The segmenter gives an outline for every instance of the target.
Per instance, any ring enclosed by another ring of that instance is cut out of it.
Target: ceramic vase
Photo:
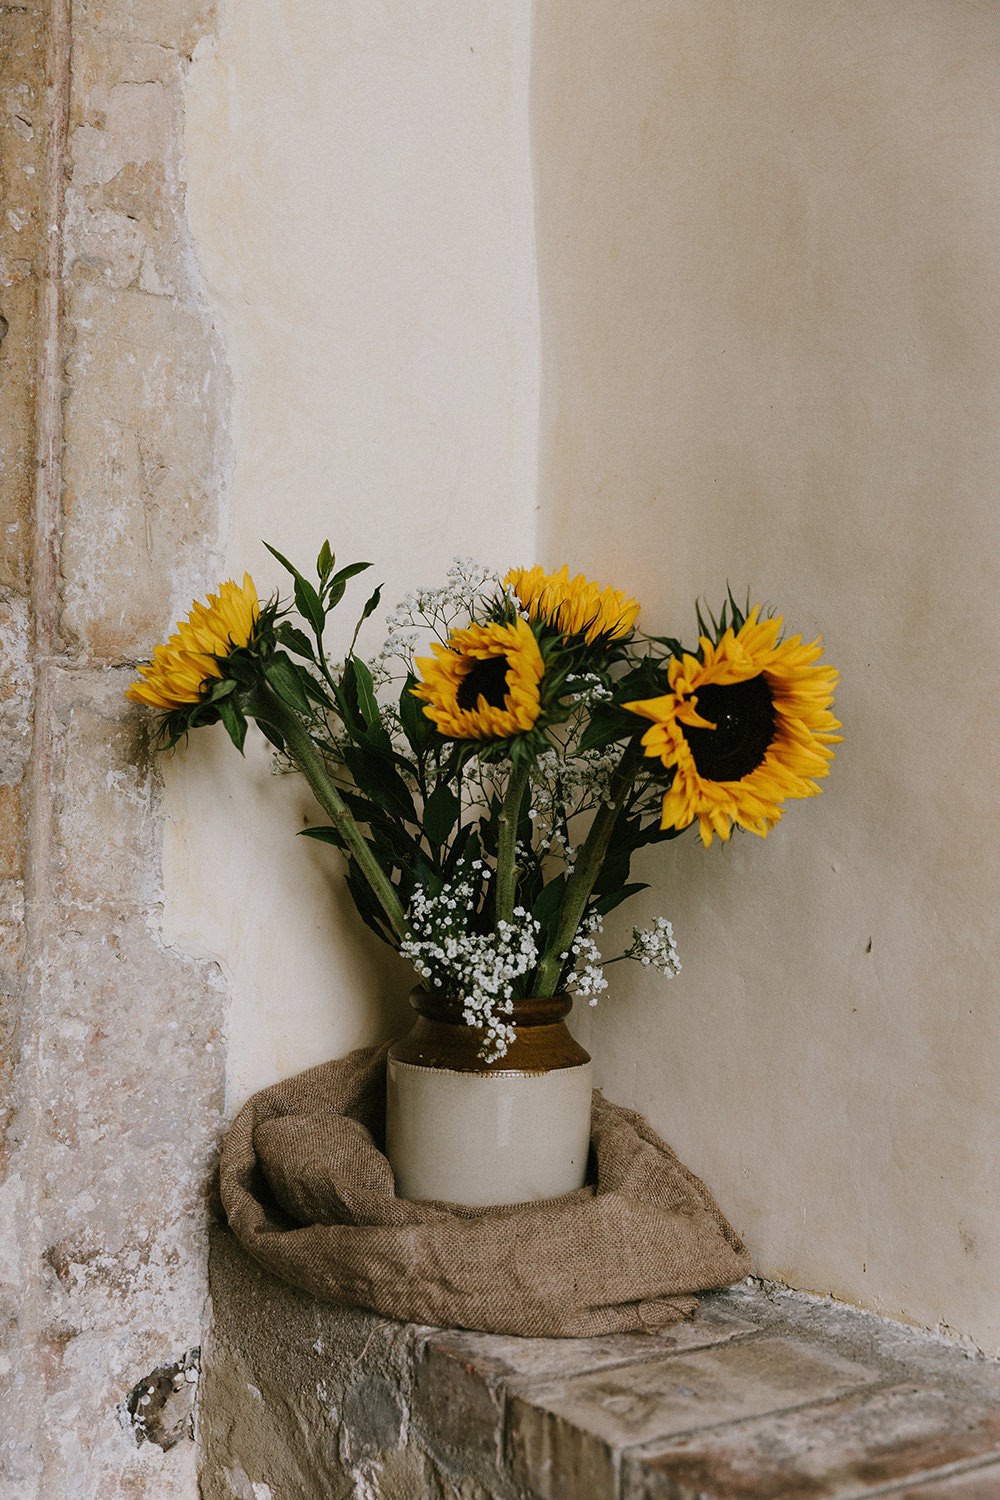
[[[418,1016],[411,1031],[390,1047],[387,1065],[386,1153],[394,1171],[399,1197],[481,1206],[519,1203],[558,1196],[583,1186],[588,1167],[592,1081],[590,1056],[572,1037],[564,1022],[573,1002],[565,996],[516,1000],[510,1019],[517,1034],[503,1057],[487,1064],[480,1058],[482,1031],[463,1023],[461,1004],[417,988],[409,998]]]

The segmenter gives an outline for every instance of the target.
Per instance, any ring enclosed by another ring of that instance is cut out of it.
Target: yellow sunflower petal
[[[224,658],[234,649],[246,646],[251,640],[259,613],[258,595],[250,575],[246,572],[241,586],[230,580],[221,584],[218,595],[209,595],[206,605],[195,601],[185,621],[181,621],[167,642],[154,648],[152,661],[139,667],[140,679],[127,689],[125,696],[132,701],[166,711],[180,709],[200,701],[207,680],[220,678],[223,672],[216,658]]]
[[[424,703],[424,712],[445,738],[460,740],[506,740],[533,728],[541,712],[540,686],[545,668],[534,632],[526,621],[519,618],[511,624],[474,624],[451,633],[446,644],[434,643],[431,656],[416,659],[420,680],[412,692]]]
[[[639,612],[639,603],[622,591],[587,580],[581,573],[569,579],[568,566],[564,565],[554,573],[547,573],[540,567],[510,569],[502,582],[514,593],[531,620],[554,626],[566,638],[579,636],[589,645],[600,639],[620,639],[631,631]]]
[[[821,643],[803,644],[800,636],[780,641],[781,618],[759,619],[759,605],[738,630],[728,629],[716,644],[703,636],[698,656],[687,654],[672,660],[666,672],[670,693],[623,705],[652,724],[641,739],[645,754],[675,773],[663,800],[661,826],[682,829],[697,821],[701,840],[708,846],[714,837],[726,841],[734,825],[764,837],[782,816],[784,801],[819,795],[818,781],[827,775],[840,724],[831,711],[837,672],[819,663]],[[737,774],[713,775],[713,768],[724,765]],[[739,770],[740,755],[746,758],[746,770]]]

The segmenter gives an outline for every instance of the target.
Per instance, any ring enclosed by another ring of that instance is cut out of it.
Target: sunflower
[[[531,619],[555,626],[565,638],[581,635],[588,646],[600,638],[610,640],[624,637],[632,629],[640,608],[639,603],[619,590],[588,581],[580,574],[569,580],[568,568],[565,564],[557,573],[547,574],[539,565],[530,569],[512,568],[503,579],[504,586],[513,591]]]
[[[683,829],[697,818],[703,843],[708,847],[714,834],[725,841],[735,824],[764,837],[782,816],[784,800],[818,794],[816,779],[827,775],[839,724],[830,711],[838,673],[832,667],[816,665],[822,649],[818,641],[805,646],[799,637],[780,641],[781,617],[759,621],[759,605],[737,630],[727,629],[717,644],[702,636],[699,655],[673,657],[668,670],[669,694],[624,704],[627,709],[653,722],[642,738],[646,756],[660,759],[675,774],[663,802],[661,827]]]
[[[252,636],[259,613],[258,595],[250,575],[246,573],[241,587],[231,580],[221,583],[218,595],[209,595],[206,604],[195,602],[189,614],[166,643],[155,646],[152,661],[139,667],[140,679],[127,689],[125,696],[132,701],[170,712],[198,703],[202,699],[205,682],[223,676],[219,660],[228,656],[233,649],[247,646]]]
[[[461,740],[507,739],[532,729],[541,713],[540,685],[544,672],[543,660],[534,634],[527,622],[519,618],[510,624],[473,624],[451,633],[446,644],[433,643],[434,656],[415,660],[423,680],[411,691],[424,702],[424,711],[445,738]]]

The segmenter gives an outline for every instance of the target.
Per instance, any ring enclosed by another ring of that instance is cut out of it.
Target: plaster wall
[[[821,799],[794,805],[766,842],[747,836],[704,852],[692,836],[652,851],[638,872],[657,886],[644,905],[673,919],[685,969],[669,987],[619,965],[609,1000],[577,1022],[607,1093],[641,1109],[711,1186],[751,1246],[761,1272],[1000,1348],[1000,1218],[997,1077],[1000,1072],[995,744],[1000,726],[991,647],[998,620],[997,406],[1000,399],[999,8],[964,0],[879,4],[675,0],[586,6],[550,0],[536,8],[533,102],[543,377],[540,560],[562,560],[638,594],[648,629],[695,641],[694,599],[719,607],[728,583],[785,613],[789,631],[825,637],[827,658],[839,667],[845,740]]]
[[[439,8],[241,4],[224,8],[217,37],[201,41],[186,93],[188,204],[202,269],[224,326],[236,393],[228,572],[250,567],[264,591],[282,581],[258,539],[305,560],[327,534],[343,557],[370,556],[390,598],[438,576],[452,552],[569,562],[641,596],[648,628],[694,637],[694,600],[748,587],[809,638],[821,632],[844,680],[838,700],[847,736],[822,799],[796,806],[771,837],[703,852],[692,836],[651,854],[642,870],[678,930],[685,972],[670,989],[618,967],[612,999],[578,1021],[610,1094],[641,1107],[711,1185],[754,1249],[760,1270],[999,1348],[994,1087],[1000,1041],[992,991],[997,853],[989,835],[993,699],[980,638],[995,616],[997,307],[996,138],[991,119],[1000,55],[996,7],[936,0],[910,5],[591,4],[586,17],[561,0],[520,10],[467,9],[459,26]],[[269,1079],[387,1032],[398,1019],[407,973],[356,929],[326,851],[290,837],[311,811],[295,783],[275,784],[262,752],[243,766],[220,735],[204,735],[166,768],[168,929],[182,948],[220,962],[230,988],[229,1107]],[[540,333],[535,311],[532,185],[537,209]]]
[[[252,571],[262,597],[289,581],[261,544],[265,538],[308,573],[325,536],[343,562],[366,558],[374,564],[342,605],[338,640],[344,648],[374,580],[389,607],[415,586],[440,583],[456,553],[496,564],[531,553],[534,526],[539,368],[529,138],[530,4],[473,4],[233,0],[220,10],[217,35],[201,42],[187,83],[188,210],[203,274],[222,320],[233,373],[235,454],[226,572]],[[219,961],[233,989],[228,1038],[230,1103],[237,1106],[256,1087],[386,1034],[404,1013],[410,972],[357,923],[331,849],[293,836],[308,818],[326,820],[294,779],[275,780],[263,742],[250,744],[244,765],[223,735],[205,732],[165,768],[171,806],[167,826],[168,926],[178,945]],[[382,632],[373,620],[364,639],[376,651]]]
[[[170,1500],[196,1490],[192,1414],[206,1296],[208,1189],[222,1115],[221,987],[217,971],[165,943],[161,929],[160,784],[146,729],[123,698],[134,657],[150,650],[174,608],[216,572],[227,375],[203,302],[184,220],[179,127],[183,68],[211,13],[199,0],[136,0],[127,7],[41,1],[0,7],[0,333],[0,729],[0,1077],[3,1087],[0,1163],[0,1494],[21,1500],[109,1500],[149,1493]]]

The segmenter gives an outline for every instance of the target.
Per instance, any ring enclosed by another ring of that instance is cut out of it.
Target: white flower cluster
[[[613,692],[596,673],[581,673],[568,678],[566,685],[572,692],[571,703],[586,708],[596,703],[613,701]]]
[[[427,636],[432,634],[444,642],[456,619],[464,624],[477,617],[484,599],[501,591],[496,572],[468,557],[456,557],[446,575],[446,584],[436,588],[425,587],[409,592],[387,616],[387,636],[378,653],[368,664],[377,687],[383,687],[411,668],[415,654],[427,650]]]
[[[636,960],[645,967],[652,967],[670,979],[680,972],[681,966],[674,939],[672,925],[665,917],[658,917],[650,929],[633,928],[633,941],[624,956]]]
[[[500,584],[495,571],[468,557],[456,557],[446,575],[446,583],[438,587],[419,588],[407,594],[388,618],[389,629],[402,630],[436,625],[448,627],[456,617],[474,618],[478,615],[483,597],[500,592]]]
[[[377,690],[386,687],[410,669],[413,657],[419,646],[417,631],[407,631],[390,625],[389,633],[376,656],[366,662]]]
[[[516,1033],[508,1019],[515,982],[531,972],[538,962],[538,924],[521,906],[513,909],[514,922],[498,921],[494,932],[480,933],[467,931],[467,915],[477,905],[477,892],[471,875],[444,887],[439,895],[431,896],[419,886],[415,891],[409,912],[410,934],[400,945],[400,954],[411,961],[426,985],[462,1002],[464,1022],[483,1031],[482,1055],[487,1062],[504,1056]],[[488,877],[489,871],[477,860],[471,868],[481,877]]]
[[[569,950],[561,956],[564,961],[573,958],[573,967],[566,984],[567,991],[587,999],[590,1006],[596,1006],[600,995],[609,986],[603,972],[603,960],[593,935],[603,933],[603,922],[598,914],[593,913],[583,921]]]
[[[564,755],[554,748],[548,748],[537,754],[532,773],[532,814],[536,847],[541,854],[551,854],[564,860],[571,874],[575,852],[570,836],[570,823],[582,813],[593,810],[609,799],[611,778],[620,757],[620,747],[614,746],[609,749],[576,751],[571,755]]]

